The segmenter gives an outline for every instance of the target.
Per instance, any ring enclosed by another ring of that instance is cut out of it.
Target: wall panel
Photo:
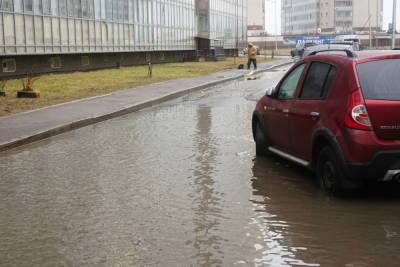
[[[195,38],[198,34],[195,0],[15,0],[11,6],[4,5],[0,9],[0,55],[15,54],[96,52],[179,50],[195,50]],[[210,10],[210,37],[224,40],[226,48],[233,48],[236,38],[245,38],[244,12],[236,15],[235,1],[229,0],[209,0]],[[239,9],[245,10],[245,0],[238,0]],[[236,25],[241,29],[240,31],[236,31]]]

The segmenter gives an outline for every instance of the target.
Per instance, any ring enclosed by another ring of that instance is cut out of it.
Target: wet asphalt
[[[284,74],[287,67],[261,74],[255,81],[241,80],[205,90],[131,114],[60,135],[7,152],[0,153],[0,266],[399,266],[400,257],[400,188],[394,185],[372,186],[357,196],[342,198],[329,197],[320,191],[311,173],[277,157],[256,158],[251,132],[251,115],[257,99]]]

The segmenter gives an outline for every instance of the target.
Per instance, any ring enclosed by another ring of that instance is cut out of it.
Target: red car
[[[317,51],[294,65],[276,86],[260,99],[253,114],[252,123],[253,134],[256,145],[256,153],[259,157],[271,152],[313,170],[324,190],[337,193],[360,187],[367,180],[382,181],[400,180],[400,51],[366,51],[354,52],[343,50],[334,52]]]

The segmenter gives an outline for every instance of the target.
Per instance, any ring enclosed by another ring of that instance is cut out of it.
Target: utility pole
[[[235,37],[235,43],[234,60],[234,64],[236,67],[236,58],[238,54],[238,25],[239,21],[238,14],[238,0],[236,0],[236,5],[235,9],[236,17],[236,28],[235,32],[236,30]]]
[[[379,12],[380,10],[380,4],[381,0],[378,0],[377,2],[376,17],[376,29],[377,31],[381,28],[379,26],[380,16]]]
[[[275,17],[274,15],[275,23],[275,50],[277,53],[278,49],[277,39],[278,33],[278,29],[277,25],[278,27],[277,16],[277,2],[278,1],[274,0],[274,9]]]
[[[396,14],[397,4],[397,0],[393,0],[393,9],[392,26],[392,49],[396,48]]]
[[[371,13],[370,0],[368,0],[368,9],[369,25],[369,49],[373,48],[372,47],[372,39],[371,24]]]

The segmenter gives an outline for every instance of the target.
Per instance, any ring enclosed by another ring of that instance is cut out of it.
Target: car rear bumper
[[[346,163],[345,165],[347,176],[351,179],[355,180],[388,181],[395,179],[400,179],[400,150],[393,151],[383,151],[376,153],[372,160],[367,163]]]

